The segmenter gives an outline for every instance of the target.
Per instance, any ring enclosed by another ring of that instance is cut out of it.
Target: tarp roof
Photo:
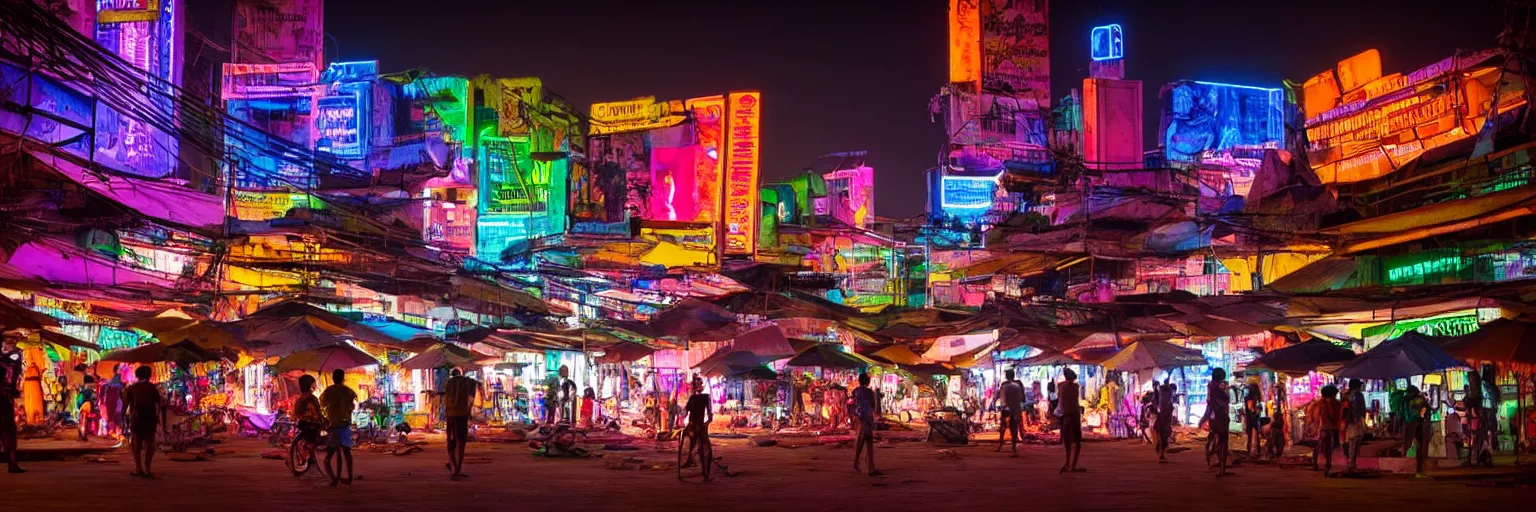
[[[1345,365],[1334,373],[1338,378],[1351,378],[1384,380],[1409,377],[1434,373],[1445,370],[1466,367],[1463,363],[1454,358],[1428,337],[1416,332],[1409,332],[1399,337],[1385,341]]]
[[[157,221],[206,233],[216,233],[222,228],[225,212],[222,198],[163,181],[130,177],[122,175],[102,175],[91,172],[68,158],[56,156],[42,151],[28,151],[36,160],[76,183],[130,209]]]

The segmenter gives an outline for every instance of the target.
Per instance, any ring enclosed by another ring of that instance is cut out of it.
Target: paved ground
[[[1004,510],[997,507],[1061,510],[1223,509],[1260,510],[1342,509],[1377,510],[1499,510],[1533,499],[1532,487],[1497,488],[1466,481],[1418,480],[1395,476],[1372,479],[1328,479],[1308,470],[1258,466],[1237,469],[1234,477],[1218,479],[1205,469],[1198,449],[1174,454],[1170,463],[1159,465],[1149,447],[1129,441],[1088,443],[1081,458],[1087,473],[1060,475],[1061,448],[1029,445],[1017,459],[993,452],[991,447],[960,447],[948,452],[920,443],[880,448],[877,463],[887,474],[874,479],[851,471],[851,449],[817,445],[798,449],[748,447],[743,440],[725,440],[717,450],[740,475],[702,484],[697,478],[679,482],[674,471],[606,469],[604,460],[538,459],[523,445],[472,443],[468,451],[470,480],[455,483],[447,478],[440,441],[429,445],[426,452],[406,456],[361,452],[356,455],[361,480],[348,487],[330,489],[316,473],[297,479],[285,471],[282,462],[258,457],[267,444],[240,440],[222,446],[233,453],[202,462],[175,462],[161,457],[156,464],[157,480],[130,478],[131,458],[126,452],[111,453],[117,463],[96,463],[79,460],[29,463],[25,475],[0,474],[0,510],[402,510],[675,510],[693,505],[719,510],[934,510],[937,505],[953,510]],[[675,458],[674,453],[647,450],[607,456],[636,456],[660,463]]]

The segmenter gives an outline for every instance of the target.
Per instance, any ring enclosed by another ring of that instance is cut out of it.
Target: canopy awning
[[[1135,343],[1100,364],[1106,369],[1132,372],[1153,369],[1166,369],[1190,366],[1206,366],[1208,362],[1200,350],[1176,345],[1163,341],[1149,340]]]
[[[1386,380],[1424,375],[1450,369],[1465,368],[1464,364],[1453,357],[1428,337],[1416,332],[1409,332],[1397,338],[1385,341],[1350,362],[1335,372],[1336,377],[1365,379]]]
[[[1442,346],[1449,354],[1466,360],[1536,364],[1536,324],[1524,321],[1500,318],[1482,325],[1479,329],[1471,333],[1445,340]]]
[[[1329,258],[1316,261],[1271,282],[1267,287],[1274,290],[1287,293],[1316,293],[1336,289],[1355,272],[1357,265],[1353,258]]]
[[[1303,374],[1314,371],[1326,371],[1355,359],[1355,352],[1321,339],[1313,339],[1304,342],[1275,350],[1264,354],[1248,364],[1248,368],[1268,369],[1276,372],[1292,374]]]

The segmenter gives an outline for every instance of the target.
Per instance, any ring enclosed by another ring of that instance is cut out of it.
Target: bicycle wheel
[[[691,437],[688,431],[685,429],[676,437],[677,443],[677,462],[676,466],[677,476],[679,480],[683,480],[683,469],[690,457],[690,454],[687,445],[688,438]]]
[[[288,467],[295,477],[301,476],[309,470],[315,460],[314,447],[308,442],[300,437],[296,437],[290,446],[287,462]]]

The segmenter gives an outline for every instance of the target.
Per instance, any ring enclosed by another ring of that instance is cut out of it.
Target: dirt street
[[[1088,443],[1081,458],[1087,473],[1060,475],[1061,448],[1029,445],[1016,460],[985,445],[944,450],[924,444],[908,443],[879,449],[877,463],[887,475],[873,479],[851,470],[852,449],[826,446],[792,448],[747,446],[745,440],[721,440],[717,451],[739,475],[703,484],[696,478],[678,482],[675,470],[609,469],[604,464],[615,457],[640,457],[659,464],[675,459],[673,451],[610,452],[605,459],[550,459],[534,457],[525,445],[472,443],[467,453],[469,481],[449,481],[441,439],[435,437],[426,452],[403,456],[358,451],[356,459],[360,480],[349,487],[329,488],[317,471],[298,479],[286,472],[282,461],[259,458],[266,443],[239,440],[221,446],[234,452],[205,462],[175,462],[161,455],[156,462],[157,480],[131,479],[132,459],[126,451],[114,452],[115,464],[73,460],[29,463],[25,475],[0,474],[0,510],[33,511],[62,510],[660,510],[702,505],[717,510],[935,510],[1002,510],[995,507],[1028,507],[1035,510],[1241,509],[1246,510],[1354,509],[1359,510],[1497,510],[1532,499],[1532,488],[1493,488],[1462,481],[1418,480],[1395,476],[1372,479],[1326,479],[1313,471],[1262,466],[1238,468],[1233,477],[1218,479],[1205,469],[1198,449],[1172,454],[1170,463],[1158,464],[1150,448],[1130,441]]]

